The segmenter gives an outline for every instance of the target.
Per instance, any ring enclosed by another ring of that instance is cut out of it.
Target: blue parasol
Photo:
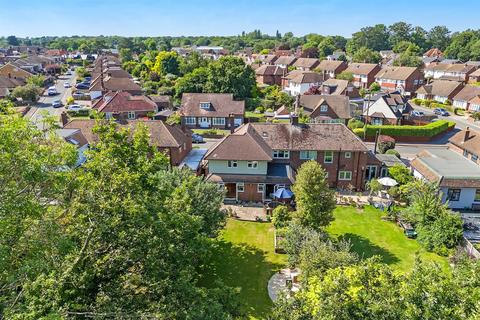
[[[291,199],[293,195],[293,192],[288,189],[284,188],[279,188],[273,195],[276,197],[274,198],[283,199]]]

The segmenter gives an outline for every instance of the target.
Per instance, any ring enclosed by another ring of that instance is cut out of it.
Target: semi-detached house
[[[413,94],[419,87],[423,85],[424,80],[423,75],[419,68],[411,67],[385,67],[378,72],[375,77],[375,81],[379,84],[382,90],[391,92],[394,91],[399,91],[409,96]]]
[[[353,81],[352,82],[356,87],[361,88],[368,88],[375,80],[375,75],[379,72],[381,68],[378,64],[358,63],[350,63],[348,67],[345,71],[346,72],[352,73],[353,77]]]

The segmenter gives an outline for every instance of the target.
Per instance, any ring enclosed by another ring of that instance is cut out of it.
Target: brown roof
[[[324,78],[322,74],[316,72],[310,71],[293,70],[284,78],[286,78],[295,83],[317,83],[322,82]]]
[[[456,90],[460,87],[462,87],[462,84],[458,82],[453,81],[441,80],[436,80],[431,83],[423,86],[416,91],[417,94],[425,94],[441,96],[447,97],[449,96]]]
[[[225,137],[209,150],[205,157],[206,160],[245,160],[272,161],[272,151],[268,145],[253,128],[251,124],[245,124],[239,128],[233,133]]]
[[[167,95],[150,95],[149,97],[153,102],[158,103],[170,103],[171,101],[171,96]]]
[[[471,153],[473,153],[479,156],[480,156],[480,133],[472,130],[469,130],[469,136],[467,140],[465,140],[465,138],[466,130],[462,130],[449,139],[449,142],[458,147]]]
[[[157,110],[157,105],[151,100],[145,96],[133,96],[128,92],[123,91],[119,91],[112,94],[108,94],[103,97],[96,102],[92,107],[92,108],[104,113],[110,112],[113,113],[119,113],[132,111],[137,112],[142,111],[149,112],[153,112]]]
[[[223,93],[224,94],[216,93],[183,93],[180,111],[183,116],[195,116],[199,117],[203,116],[216,117],[229,117],[230,114],[239,115],[243,115],[245,110],[245,101],[237,101],[233,100],[233,94]],[[210,103],[210,109],[208,110],[200,108],[200,103]]]
[[[101,76],[94,80],[91,85],[89,89],[91,91],[142,91],[141,87],[137,84],[130,78],[118,78],[106,76],[104,74],[103,83],[103,88],[102,85]]]
[[[336,60],[322,60],[319,65],[318,68],[324,71],[335,71],[345,63],[344,61]]]
[[[312,113],[316,111],[320,106],[325,104],[329,106],[340,119],[349,119],[352,117],[352,113],[348,97],[341,95],[300,95],[300,106],[303,107],[307,115]]]
[[[476,70],[469,75],[475,77],[480,77],[480,68]]]
[[[454,72],[459,73],[463,73],[467,74],[477,69],[477,67],[472,65],[469,65],[458,63],[449,64],[445,63],[440,63],[438,64],[430,64],[427,68],[426,66],[425,70],[434,71]]]
[[[348,67],[345,71],[346,72],[350,72],[354,74],[361,74],[368,75],[373,71],[379,66],[377,64],[361,63],[350,63]]]
[[[477,86],[467,85],[454,96],[453,100],[462,101],[468,101],[475,97],[475,96],[480,95],[480,87]]]
[[[255,72],[257,76],[280,76],[284,74],[284,68],[279,67],[275,65],[263,65],[261,66],[255,70]]]
[[[126,121],[118,124],[118,128],[130,128],[135,129],[140,124],[146,125],[150,132],[150,143],[155,146],[162,148],[179,147],[188,141],[189,137],[177,126],[171,126],[159,120],[149,120],[145,121],[139,120],[134,120],[132,121]],[[96,126],[96,120],[90,119],[87,120],[73,119],[64,126],[65,129],[80,129],[82,133],[90,144],[98,142],[98,136],[91,131]]]
[[[253,123],[252,125],[259,134],[273,150],[322,150],[333,151],[337,150],[352,151],[369,151],[364,144],[358,137],[343,124],[328,124],[326,123],[316,124],[294,125],[290,123],[281,123],[275,124],[271,123]]]
[[[348,87],[349,81],[347,80],[338,79],[330,78],[322,83],[322,86],[327,86],[331,88],[335,88],[335,90],[330,92],[331,95],[340,95],[344,93],[344,92]]]
[[[18,86],[22,86],[26,84],[26,83],[23,79],[15,78],[11,78],[4,76],[0,76],[0,88],[8,88],[12,89]]]
[[[275,61],[275,65],[285,65],[290,66],[294,64],[297,59],[295,56],[281,56]]]
[[[407,80],[414,72],[418,70],[418,68],[412,67],[387,67],[382,69],[377,73],[376,78],[384,79],[403,80]]]
[[[470,104],[479,105],[480,105],[480,95],[478,95],[476,96],[470,100],[469,101]]]
[[[432,48],[423,54],[424,57],[439,57],[443,56],[443,52],[437,48]]]
[[[298,68],[314,68],[320,63],[318,59],[314,58],[298,58],[294,64],[292,65]]]
[[[257,59],[263,62],[264,63],[272,63],[276,61],[278,57],[277,56],[272,54],[267,54],[269,55],[259,55],[258,54]]]

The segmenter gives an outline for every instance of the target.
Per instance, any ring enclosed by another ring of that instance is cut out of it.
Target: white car
[[[67,110],[72,111],[79,111],[84,109],[84,107],[80,105],[76,104],[73,104],[69,106],[68,105]]]
[[[72,85],[68,82],[66,82],[63,84],[64,88],[70,88],[71,86]]]

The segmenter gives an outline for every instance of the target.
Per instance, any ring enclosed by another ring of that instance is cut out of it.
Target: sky
[[[89,35],[150,36],[158,36],[236,35],[258,29],[265,33],[274,34],[278,29],[282,34],[291,31],[297,36],[313,33],[328,35],[342,35],[348,37],[362,27],[382,23],[388,25],[394,22],[403,21],[429,29],[436,25],[445,25],[452,31],[459,31],[467,29],[480,29],[480,0],[418,0],[414,1],[400,0],[391,1],[363,0],[215,0],[83,0],[0,0],[0,36],[15,35],[19,37]]]

